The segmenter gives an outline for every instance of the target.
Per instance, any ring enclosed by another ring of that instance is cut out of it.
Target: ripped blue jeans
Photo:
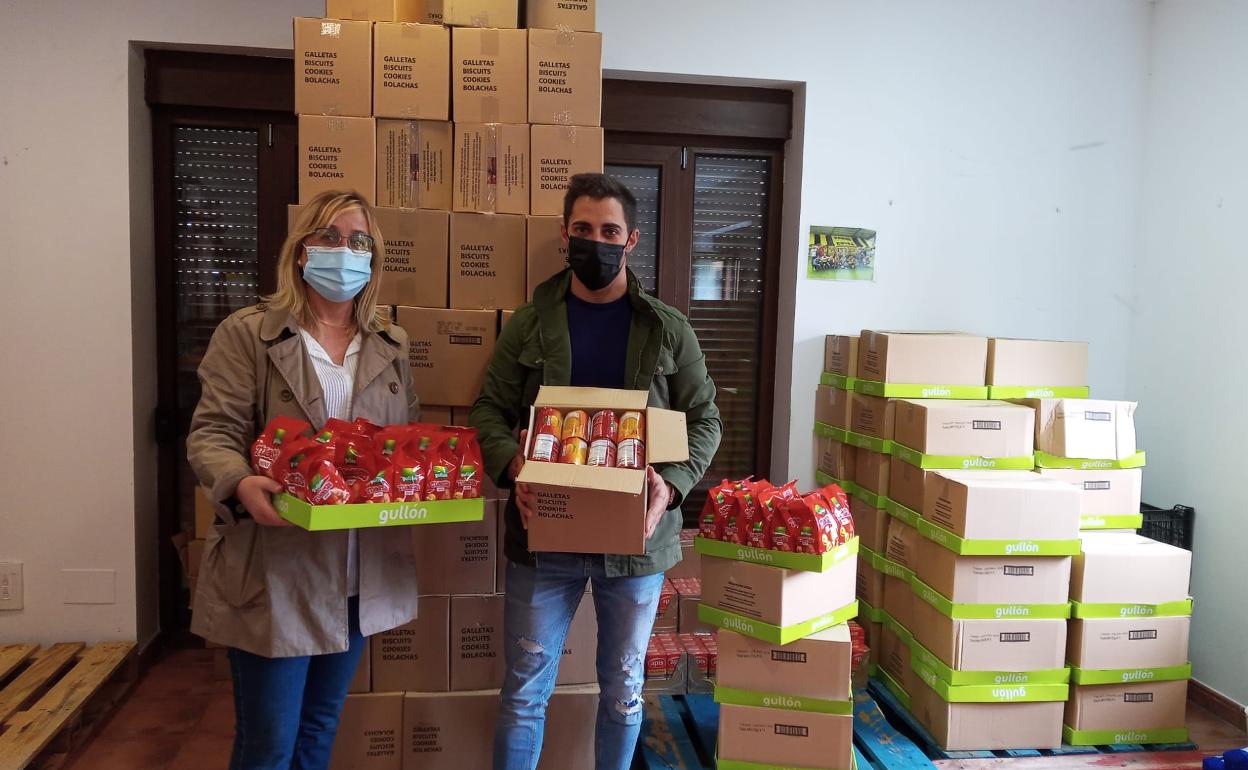
[[[601,693],[597,710],[594,770],[626,770],[631,766],[643,715],[644,655],[655,618],[663,577],[662,573],[638,577],[606,577],[603,555],[539,553],[536,569],[509,561],[507,565],[504,634],[507,672],[502,690],[494,747],[494,770],[535,770],[541,753],[547,703],[553,689],[565,638],[577,606],[584,596],[586,580],[591,581],[598,626],[597,671]]]

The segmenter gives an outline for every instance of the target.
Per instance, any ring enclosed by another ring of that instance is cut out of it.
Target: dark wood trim
[[[294,112],[294,60],[286,57],[209,53],[179,50],[147,49],[145,53],[145,99],[149,105],[184,106],[283,112],[290,114]]]
[[[682,265],[688,262],[687,254],[682,255],[681,238],[683,213],[680,200],[672,194],[670,189],[681,173],[681,148],[665,144],[629,142],[608,142],[605,146],[605,164],[656,166],[660,169],[658,238],[656,242],[657,258],[657,297],[670,305],[677,306],[677,286]]]
[[[606,78],[603,82],[603,105],[602,122],[605,129],[610,130],[672,135],[683,134],[700,137],[727,137],[784,140],[790,139],[792,124],[792,93],[781,89],[642,81]]]
[[[1218,718],[1228,723],[1241,731],[1248,731],[1248,719],[1245,714],[1245,706],[1238,703],[1229,697],[1211,688],[1197,680],[1189,680],[1188,700],[1208,711]]]

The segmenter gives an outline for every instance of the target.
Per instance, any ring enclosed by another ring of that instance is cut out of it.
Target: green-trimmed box
[[[858,498],[871,507],[878,509],[887,510],[888,497],[873,492],[855,483],[853,496]]]
[[[755,692],[718,686],[714,690],[714,699],[717,703],[782,709],[788,710],[843,715],[853,715],[853,705],[851,701],[837,701],[773,693]]]
[[[1146,453],[1142,449],[1131,456],[1120,460],[1073,458],[1060,457],[1037,450],[1035,454],[1035,463],[1037,467],[1044,468],[1086,470],[1104,470],[1138,468],[1146,467]]]
[[[698,605],[698,619],[702,622],[776,644],[787,644],[842,622],[855,618],[858,613],[858,603],[856,600],[850,604],[831,612],[809,620],[783,627],[767,623],[703,604]]]
[[[848,432],[845,428],[840,428],[816,421],[814,425],[814,435],[824,438],[828,438],[843,443],[848,443],[847,438]]]
[[[912,583],[914,579],[914,572],[908,568],[902,565],[892,561],[879,554],[874,554],[872,560],[872,567],[883,574],[900,579],[907,583]]]
[[[1021,684],[953,685],[939,677],[935,670],[925,665],[912,655],[911,666],[915,673],[945,701],[949,703],[1004,703],[1027,702],[1050,702],[1065,701],[1069,696],[1069,685],[1064,683],[1036,684]]]
[[[941,399],[984,399],[988,397],[988,386],[923,384],[882,382],[872,380],[858,379],[854,387],[855,392],[878,397],[894,398]]]
[[[273,496],[273,506],[282,518],[308,531],[321,531],[376,527],[439,524],[479,521],[484,518],[484,500],[480,498],[388,503],[378,503],[314,506],[287,493],[283,492]]]
[[[1071,680],[1071,669],[1066,667],[1042,671],[1011,672],[999,671],[963,671],[953,670],[916,640],[910,642],[912,665],[922,665],[932,670],[943,681],[954,686],[1004,686],[1018,684],[1034,685],[1039,684],[1068,684]]]
[[[848,430],[845,442],[855,447],[884,454],[891,454],[893,445],[893,441],[886,439],[882,439],[858,433]]]
[[[884,614],[883,625],[892,633],[902,640],[908,647],[913,644],[914,638],[910,630],[908,629],[886,612]]]
[[[737,760],[728,760],[716,757],[715,762],[715,767],[719,770],[820,770],[816,768],[806,768],[789,765],[780,765],[761,763],[756,763]],[[856,762],[853,762],[851,757],[851,766],[854,770],[858,770]]]
[[[928,470],[1032,470],[1035,466],[1035,458],[1031,456],[991,458],[968,456],[945,456],[924,454],[894,441],[892,448],[892,455],[917,468]]]
[[[1189,733],[1186,727],[1137,730],[1130,729],[1118,730],[1076,730],[1064,724],[1062,732],[1063,743],[1073,746],[1093,746],[1127,744],[1149,744],[1186,743],[1189,739]]]
[[[1088,398],[1090,391],[1089,386],[997,386],[989,385],[988,390],[988,398],[996,400],[1031,399],[1076,398]]]
[[[907,709],[911,709],[911,697],[900,684],[893,679],[882,667],[877,672],[877,678],[902,705]]]
[[[835,372],[823,371],[820,377],[820,384],[851,391],[855,389],[857,378],[841,374]]]
[[[1077,539],[1071,540],[979,540],[965,539],[948,531],[925,519],[919,519],[917,530],[925,537],[955,553],[966,556],[1073,556],[1080,553],[1081,541]]]
[[[1082,685],[1127,684],[1139,682],[1185,680],[1191,678],[1192,667],[1190,662],[1182,665],[1162,667],[1125,669],[1082,669],[1078,667],[1072,667],[1071,679],[1073,683]]]
[[[859,599],[859,617],[867,622],[880,623],[884,623],[887,614],[883,609],[875,607],[867,603],[865,600]]]
[[[1133,618],[1156,617],[1191,616],[1194,603],[1190,597],[1186,600],[1154,604],[1119,604],[1099,603],[1089,604],[1076,601],[1071,602],[1073,618]]]
[[[822,554],[805,554],[758,548],[706,538],[699,536],[695,538],[695,550],[700,554],[763,565],[810,572],[824,572],[848,558],[857,554],[859,550],[859,538],[855,537],[831,550]]]
[[[917,529],[921,518],[920,514],[890,498],[887,502],[885,510],[891,515],[906,524]]]
[[[830,484],[837,484],[849,495],[855,494],[859,488],[853,481],[836,478],[820,470],[816,470],[815,475],[817,484],[821,486],[826,486]]]
[[[1068,619],[1071,614],[1071,604],[1039,604],[1035,605],[1017,604],[956,604],[916,577],[910,582],[916,595],[947,618],[959,619],[1002,620],[1009,619]]]
[[[1080,529],[1091,531],[1109,529],[1127,529],[1138,530],[1143,526],[1143,514],[1129,515],[1080,515]]]

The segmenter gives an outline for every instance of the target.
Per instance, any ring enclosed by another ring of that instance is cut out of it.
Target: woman
[[[218,505],[219,522],[205,548],[194,606],[192,632],[229,648],[237,722],[231,770],[312,769],[328,767],[339,714],[367,636],[405,624],[416,616],[415,566],[409,539],[374,529],[312,533],[287,524],[273,509],[270,496],[281,487],[268,477],[255,475],[249,461],[250,446],[268,419],[288,414],[320,428],[328,418],[364,418],[378,425],[405,423],[418,418],[418,403],[412,391],[406,336],[376,305],[383,264],[382,239],[367,203],[355,192],[325,192],[306,203],[279,255],[277,291],[259,304],[233,313],[216,329],[198,371],[203,391],[187,439],[189,464]]]

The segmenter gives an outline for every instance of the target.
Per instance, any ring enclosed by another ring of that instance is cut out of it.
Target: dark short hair
[[[573,205],[578,198],[587,197],[595,200],[616,199],[622,207],[627,228],[630,233],[636,228],[636,219],[637,201],[630,189],[617,179],[609,175],[600,173],[580,173],[572,176],[569,180],[568,187],[564,197],[563,218],[565,227],[569,224]]]

